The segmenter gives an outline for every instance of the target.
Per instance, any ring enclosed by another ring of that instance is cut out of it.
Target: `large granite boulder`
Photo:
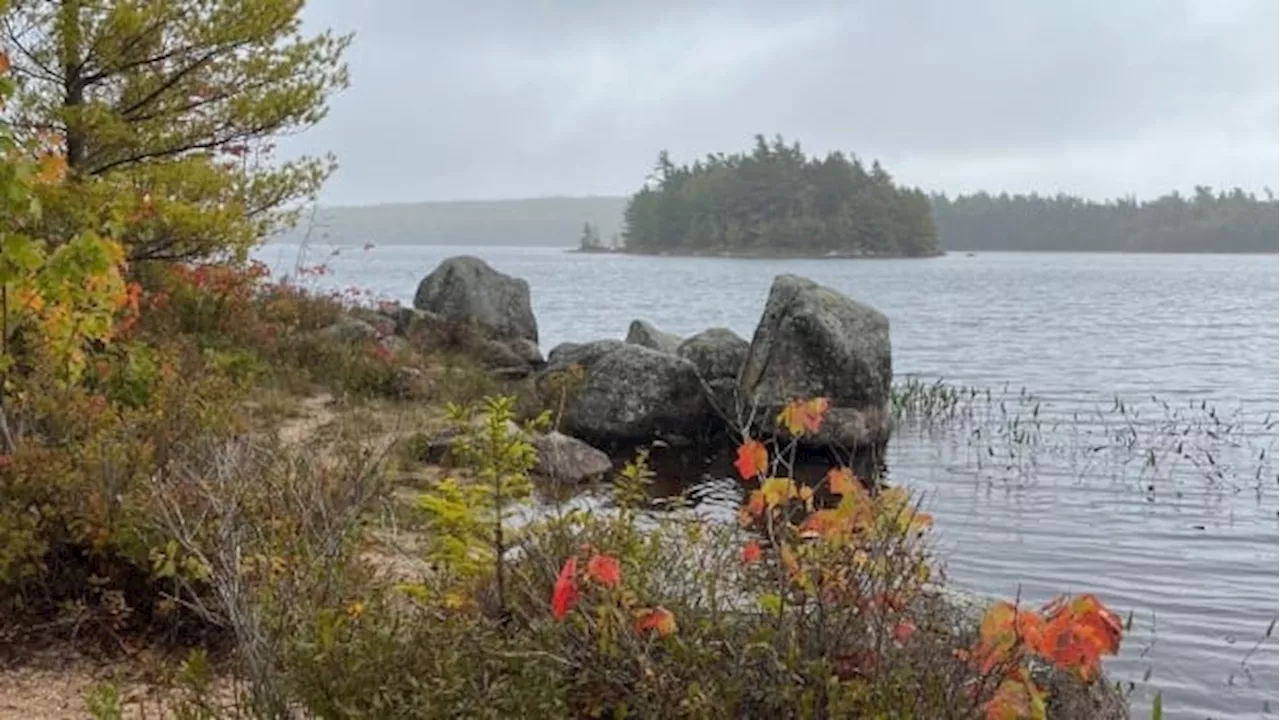
[[[749,348],[749,343],[728,329],[722,328],[713,328],[697,334],[687,339],[678,346],[677,354],[693,363],[703,379],[709,381],[726,378],[736,378],[745,361]]]
[[[538,340],[537,324],[531,306],[529,285],[525,280],[500,273],[478,258],[470,256],[457,256],[446,259],[419,283],[414,299],[414,308],[433,313],[447,322],[458,322],[471,325],[489,339],[504,341],[523,339],[536,344]]]
[[[420,283],[415,294],[413,312],[401,312],[396,325],[411,330],[415,325],[426,337],[434,337],[444,344],[484,346],[482,354],[487,358],[502,354],[490,347],[495,343],[506,345],[519,361],[517,365],[501,365],[503,371],[515,369],[516,374],[541,367],[543,360],[539,349],[537,323],[532,311],[529,286],[525,280],[500,273],[478,258],[467,256],[457,256],[445,260]]]
[[[548,370],[562,369],[572,365],[579,365],[585,368],[590,366],[602,357],[624,345],[622,341],[611,339],[607,339],[584,343],[575,343],[567,342],[559,344],[548,353],[546,364]]]
[[[612,470],[612,461],[606,453],[576,438],[554,431],[536,436],[531,440],[537,455],[537,462],[534,469],[534,475],[556,482],[574,484],[607,474]]]
[[[629,328],[624,342],[671,354],[676,353],[682,341],[679,336],[661,331],[646,321],[637,319],[633,321]]]
[[[568,403],[562,421],[567,432],[575,436],[604,443],[644,442],[657,437],[695,437],[699,432],[708,410],[696,368],[691,362],[675,355],[632,344],[625,344],[600,356],[587,367],[585,376]]]
[[[739,392],[743,402],[773,411],[791,400],[826,396],[832,403],[821,432],[808,441],[815,445],[834,444],[849,450],[886,444],[893,425],[889,405],[892,368],[888,317],[829,288],[797,276],[782,275],[775,278],[739,377]]]

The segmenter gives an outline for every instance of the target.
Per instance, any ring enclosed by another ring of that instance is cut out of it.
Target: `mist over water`
[[[411,302],[417,282],[447,256],[470,253],[530,283],[544,353],[560,342],[623,337],[632,318],[643,318],[668,331],[686,335],[718,325],[750,338],[774,275],[785,272],[807,276],[881,309],[891,320],[895,377],[986,389],[947,422],[902,422],[889,448],[889,478],[921,492],[936,521],[937,544],[953,581],[971,592],[1041,601],[1061,591],[1091,591],[1134,621],[1120,656],[1108,664],[1112,679],[1133,683],[1136,717],[1156,689],[1164,693],[1166,717],[1252,718],[1277,716],[1277,647],[1275,635],[1262,638],[1277,609],[1279,507],[1277,502],[1278,296],[1280,283],[1275,256],[1026,254],[951,255],[930,260],[816,261],[573,255],[549,248],[385,247],[368,250],[312,247],[308,263],[327,262],[334,273],[317,280],[321,287],[360,287],[382,298]],[[692,492],[708,515],[729,518],[741,497],[735,482],[709,480]],[[276,244],[260,248],[257,255],[279,274],[293,268],[299,247]]]

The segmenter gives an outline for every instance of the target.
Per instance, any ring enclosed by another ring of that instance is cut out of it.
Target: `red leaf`
[[[751,541],[742,548],[741,555],[743,565],[749,565],[758,561],[761,556],[761,547],[757,541]]]
[[[557,621],[562,620],[574,606],[578,599],[578,592],[576,584],[577,561],[576,557],[569,557],[565,562],[554,584],[551,606],[552,613]]]
[[[916,630],[916,626],[912,622],[904,620],[897,623],[894,629],[894,639],[900,644],[905,644]]]
[[[617,559],[609,556],[595,554],[588,561],[586,571],[588,576],[593,580],[607,586],[616,586],[620,581],[620,567]]]
[[[755,440],[747,440],[737,450],[736,468],[743,479],[750,479],[758,476],[768,469],[768,453],[764,445]]]
[[[675,632],[677,627],[674,615],[664,607],[659,606],[643,613],[635,620],[635,629],[638,634],[650,630],[654,631],[660,637],[665,637]]]

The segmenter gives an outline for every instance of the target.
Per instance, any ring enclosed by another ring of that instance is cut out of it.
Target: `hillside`
[[[963,251],[1277,252],[1277,205],[1275,200],[1259,199],[1235,191],[1210,197],[1204,191],[1190,197],[1171,195],[1141,203],[1129,201],[1097,202],[1068,197],[974,195],[950,198],[935,194],[930,199],[943,250]],[[483,201],[455,201],[321,208],[316,215],[313,241],[350,245],[368,242],[385,244],[470,245],[577,247],[585,222],[594,225],[606,244],[614,233],[621,234],[627,197],[592,196]],[[303,236],[307,223],[305,218],[298,229],[278,239],[294,243]]]
[[[345,206],[321,207],[314,215],[312,241],[348,245],[370,242],[384,245],[405,245],[576,246],[587,221],[595,226],[605,241],[620,233],[625,197],[557,197],[488,201],[450,201],[392,204],[359,207]],[[281,242],[297,242],[305,235],[310,219],[305,215],[295,230],[278,238]]]

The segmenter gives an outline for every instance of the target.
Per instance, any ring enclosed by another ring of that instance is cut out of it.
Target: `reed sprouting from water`
[[[1194,477],[1212,489],[1235,493],[1250,489],[1261,496],[1273,482],[1280,482],[1276,464],[1278,422],[1274,413],[1261,414],[1238,407],[1226,411],[1204,399],[1174,401],[1153,396],[1130,398],[1114,396],[1108,401],[1089,402],[1078,398],[1057,398],[1029,393],[1025,388],[992,390],[909,378],[894,386],[890,401],[900,437],[926,436],[929,440],[967,449],[979,478],[1028,483],[1045,474],[1069,474],[1077,479],[1104,477],[1133,484],[1151,498],[1165,491],[1179,492],[1178,485]]]

